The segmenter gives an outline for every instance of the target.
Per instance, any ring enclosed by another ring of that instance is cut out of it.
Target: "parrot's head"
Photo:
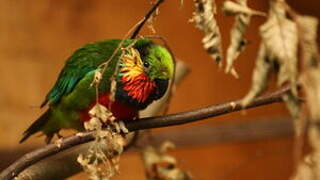
[[[118,95],[122,95],[122,98],[126,100],[128,104],[139,108],[140,109],[143,109],[148,106],[151,102],[160,98],[164,95],[168,87],[170,79],[174,76],[174,62],[170,52],[165,48],[147,39],[143,39],[138,41],[136,45],[129,49],[128,48],[128,53],[125,54],[121,60],[120,67],[120,74],[121,80],[120,87]]]

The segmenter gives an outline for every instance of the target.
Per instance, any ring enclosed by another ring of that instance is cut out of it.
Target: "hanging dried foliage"
[[[262,12],[256,11],[252,9],[247,6],[247,0],[237,0],[238,4],[231,1],[225,1],[222,8],[224,13],[228,15],[232,15],[235,16],[235,21],[233,26],[230,32],[230,44],[227,50],[226,61],[226,67],[225,71],[226,73],[230,73],[237,78],[239,77],[234,67],[233,66],[235,60],[236,60],[247,44],[247,41],[244,36],[248,26],[249,26],[251,17],[253,15],[257,15],[264,16],[266,15]]]
[[[168,150],[174,148],[174,144],[172,142],[166,141],[159,147],[161,148],[156,148],[152,146],[149,146],[144,149],[142,153],[142,158],[144,163],[146,174],[148,180],[191,180],[193,179],[190,174],[177,167],[177,162],[176,158],[171,155],[168,154]]]
[[[254,72],[253,78],[256,82],[253,81],[252,87],[248,94],[244,99],[243,104],[244,106],[251,102],[253,98],[257,96],[263,89],[266,85],[267,81],[266,73],[266,69],[269,69],[272,62],[279,66],[278,75],[278,86],[284,85],[284,83],[289,83],[292,88],[291,92],[295,97],[297,94],[296,88],[297,78],[297,60],[298,38],[298,33],[296,24],[291,20],[286,17],[285,10],[283,6],[279,2],[275,1],[271,1],[271,7],[269,12],[269,16],[267,22],[263,24],[260,28],[260,34],[262,38],[262,42],[260,42],[264,45],[260,47],[265,50],[261,50],[258,56],[258,60],[261,61],[261,51],[265,52],[264,53],[265,64],[265,68],[261,67],[261,63],[257,62]],[[261,73],[262,77],[258,78]],[[287,106],[290,108],[293,106]],[[259,81],[256,79],[261,79]]]
[[[191,21],[195,22],[196,27],[203,31],[205,35],[202,40],[203,45],[206,50],[213,59],[218,63],[221,68],[222,64],[222,53],[221,36],[218,24],[214,16],[216,13],[216,5],[214,0],[194,0],[195,8],[195,12],[193,13],[193,17]]]

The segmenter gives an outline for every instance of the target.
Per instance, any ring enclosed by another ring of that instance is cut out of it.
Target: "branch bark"
[[[274,92],[255,98],[247,107],[243,108],[241,106],[241,100],[236,100],[221,104],[214,105],[207,107],[195,110],[162,116],[143,118],[135,121],[127,122],[126,126],[129,131],[134,131],[146,129],[157,128],[178,125],[189,123],[196,121],[229,113],[238,111],[243,109],[247,109],[282,101],[281,96],[291,89],[287,86],[281,88]],[[59,145],[55,144],[50,144],[26,154],[18,160],[11,165],[0,174],[0,179],[5,180],[9,180],[13,178],[25,169],[39,161],[45,158],[71,148],[75,146],[89,142],[94,139],[93,132],[84,132],[64,138]]]

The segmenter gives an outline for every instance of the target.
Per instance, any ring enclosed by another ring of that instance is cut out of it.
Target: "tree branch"
[[[208,107],[190,111],[168,115],[162,116],[143,118],[135,121],[127,122],[126,126],[129,131],[135,131],[139,130],[155,128],[179,125],[201,120],[208,118],[242,110],[241,104],[241,100],[237,100],[229,102]],[[55,144],[50,144],[26,154],[18,160],[11,165],[0,174],[0,179],[5,180],[9,180],[13,178],[22,171],[31,165],[45,158],[53,155],[68,149],[77,145],[86,143],[94,139],[93,132],[84,132],[64,138],[59,145]],[[256,98],[246,107],[244,109],[247,109],[282,101],[281,96],[291,89],[287,86],[272,93],[267,94]]]
[[[226,103],[214,105],[208,107],[190,111],[179,113],[168,115],[153,117],[143,118],[136,121],[133,121],[126,123],[126,127],[127,127],[129,131],[133,131],[145,129],[157,128],[171,126],[184,124],[205,119],[211,117],[213,117],[229,113],[238,111],[243,109],[247,109],[273,103],[282,101],[281,96],[290,90],[290,86],[286,86],[276,91],[256,98],[255,98],[252,103],[245,107],[241,107],[241,99],[239,100],[231,101]]]

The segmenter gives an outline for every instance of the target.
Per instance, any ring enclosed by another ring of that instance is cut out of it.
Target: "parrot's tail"
[[[23,138],[18,142],[21,143],[25,141],[27,139],[32,135],[39,131],[41,131],[41,130],[45,125],[48,122],[51,112],[52,111],[48,110],[43,114],[33,123],[31,125],[23,134]]]

